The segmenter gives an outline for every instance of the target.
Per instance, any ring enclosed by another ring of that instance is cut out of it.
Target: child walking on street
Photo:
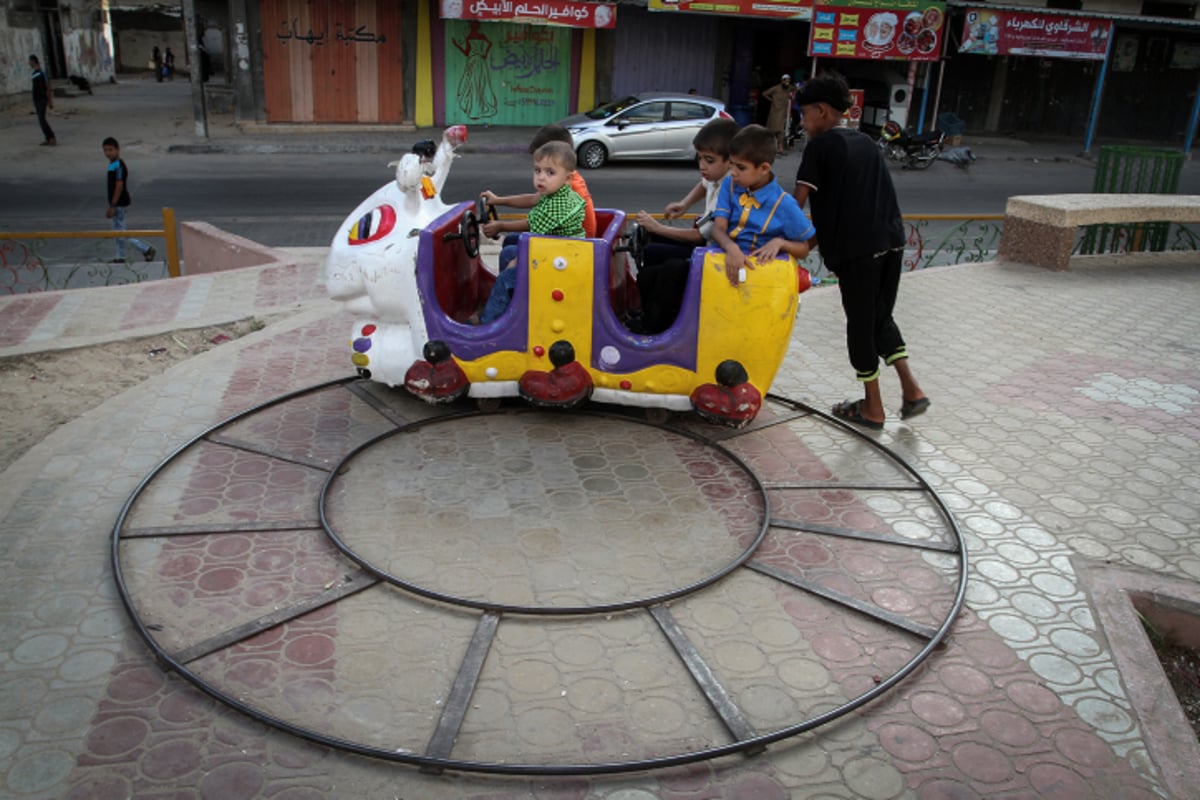
[[[860,400],[845,400],[832,407],[834,416],[874,431],[882,428],[885,415],[879,384],[879,358],[896,369],[902,389],[901,419],[907,419],[925,412],[931,404],[909,369],[906,345],[892,315],[898,291],[905,238],[903,223],[890,173],[874,140],[859,131],[840,127],[841,115],[851,104],[848,86],[840,76],[821,76],[808,81],[797,99],[803,109],[803,124],[809,140],[796,176],[795,197],[800,204],[810,201],[819,244],[825,263],[837,277],[845,314],[849,357],[866,395]]]
[[[804,259],[809,253],[808,241],[816,234],[814,228],[793,196],[785,192],[776,180],[772,170],[776,149],[776,136],[763,126],[749,125],[737,133],[730,142],[730,179],[722,182],[714,214],[713,239],[725,252],[725,273],[734,286],[744,279],[743,270],[773,259],[782,251],[797,259]]]
[[[128,171],[126,164],[120,157],[119,144],[115,138],[109,137],[102,142],[103,151],[109,162],[107,173],[107,199],[108,205],[106,217],[112,220],[113,231],[126,231],[126,211],[131,202],[131,198],[127,189]],[[153,261],[156,255],[155,249],[138,239],[130,237],[129,241],[140,251],[147,262]],[[111,263],[125,263],[125,238],[115,238],[116,256]]]

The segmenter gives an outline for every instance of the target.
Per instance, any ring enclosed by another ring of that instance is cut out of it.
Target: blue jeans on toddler
[[[519,250],[516,235],[505,238],[506,244],[502,247],[499,262],[500,270],[484,308],[480,315],[480,323],[488,323],[499,317],[507,308],[511,302],[515,290],[516,274],[515,266],[506,268],[508,264],[517,258]],[[508,243],[511,237],[512,243]]]

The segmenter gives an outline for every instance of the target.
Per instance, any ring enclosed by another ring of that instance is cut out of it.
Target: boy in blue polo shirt
[[[815,229],[793,196],[782,189],[775,179],[772,168],[776,150],[776,136],[762,125],[749,125],[737,133],[730,142],[730,173],[722,184],[714,212],[713,239],[725,252],[726,275],[734,286],[741,282],[742,270],[773,259],[782,251],[797,259],[804,259],[809,253],[808,241],[815,236]]]

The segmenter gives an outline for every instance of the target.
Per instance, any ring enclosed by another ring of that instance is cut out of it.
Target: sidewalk
[[[68,97],[59,97],[49,120],[60,142],[55,158],[85,142],[89,156],[104,136],[112,135],[122,143],[167,153],[278,153],[397,152],[397,141],[407,143],[440,136],[441,128],[419,129],[404,126],[296,125],[235,124],[232,115],[212,115],[208,121],[208,138],[198,136],[192,110],[189,85],[184,81],[157,83],[150,77],[123,77],[118,84],[95,85],[93,95],[80,94],[67,84]],[[973,136],[968,132],[963,141],[979,159],[1077,159],[1081,142],[1074,140],[1048,140],[1033,142],[1010,138]],[[524,153],[535,127],[471,125],[469,139],[460,152]],[[26,104],[13,102],[12,110],[0,118],[0,145],[23,149],[26,143],[40,140],[36,121]]]
[[[1181,717],[1132,607],[1130,593],[1200,615],[1200,378],[1190,346],[1200,335],[1194,254],[1080,259],[1065,274],[999,263],[937,268],[904,276],[897,315],[932,410],[908,423],[895,419],[899,391],[889,371],[882,386],[893,415],[878,438],[931,482],[965,534],[971,562],[966,604],[944,646],[894,690],[836,723],[770,746],[764,753],[624,776],[554,778],[432,774],[307,743],[220,705],[156,663],[138,637],[117,593],[109,554],[113,526],[137,484],[177,446],[230,415],[295,389],[346,376],[347,315],[325,297],[322,249],[290,251],[291,263],[131,286],[0,298],[0,357],[278,312],[281,321],[187,361],[62,427],[0,475],[0,627],[0,795],[16,798],[420,798],[424,800],[783,800],[787,798],[1192,798],[1200,780],[1200,746]],[[712,531],[736,520],[719,458],[676,464],[648,433],[615,433],[588,419],[552,419],[538,426],[529,462],[513,456],[520,416],[498,415],[482,427],[440,430],[415,449],[361,465],[346,495],[365,530],[382,534],[429,514],[426,549],[398,550],[401,564],[465,590],[509,592],[546,582],[563,590],[597,591],[659,579],[660,559],[682,572],[710,554]],[[353,566],[312,532],[313,490],[348,447],[386,429],[377,409],[413,411],[402,394],[379,389],[369,397],[341,393],[246,421],[175,464],[137,510],[124,568],[141,616],[169,637],[200,637],[343,582]],[[725,735],[650,621],[620,614],[585,624],[502,620],[456,748],[477,757],[599,761],[670,752]],[[193,665],[273,710],[392,746],[419,750],[434,726],[475,622],[460,611],[374,589]],[[892,670],[906,641],[744,572],[669,607],[753,726],[764,731],[858,693]],[[773,557],[899,614],[922,615],[942,584],[939,558],[772,530]],[[823,408],[858,390],[846,360],[837,290],[822,288],[804,294],[789,353],[772,391]],[[763,468],[872,473],[869,451],[850,437],[799,422],[777,426],[756,444],[726,444]],[[933,534],[934,517],[893,494],[825,489],[788,508],[825,525],[918,537]],[[263,453],[283,451],[288,464],[264,463]],[[117,135],[137,136],[137,122],[121,121]],[[626,499],[644,516],[616,517]],[[477,498],[510,505],[478,510]],[[179,133],[153,146],[188,141]]]

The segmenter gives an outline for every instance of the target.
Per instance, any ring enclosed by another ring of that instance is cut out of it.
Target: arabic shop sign
[[[441,18],[448,19],[494,21],[511,21],[534,24],[548,24],[588,28],[614,28],[616,24],[616,5],[611,3],[575,2],[568,0],[528,0],[524,2],[514,2],[510,0],[440,0]]]
[[[1105,60],[1112,31],[1112,21],[1099,18],[1007,11],[984,8],[968,8],[959,53],[991,55],[1033,55],[1046,58],[1093,60]]]
[[[446,124],[541,125],[569,115],[571,32],[567,27],[510,23],[499,24],[446,20],[445,25],[445,58]]]
[[[717,14],[800,20],[808,20],[812,18],[813,0],[720,0],[716,1],[692,0],[649,0],[648,7],[650,11],[669,11]]]
[[[349,46],[356,43],[383,44],[387,41],[386,34],[369,31],[367,25],[351,26],[336,22],[334,34],[330,35],[326,26],[319,26],[319,31],[314,31],[312,26],[301,25],[299,18],[293,17],[290,23],[286,20],[282,21],[276,31],[276,37],[283,46],[292,41],[313,46],[321,46],[328,43]]]
[[[918,61],[937,61],[940,55],[945,23],[945,3],[938,0],[816,0],[810,31],[808,55],[822,57]]]

